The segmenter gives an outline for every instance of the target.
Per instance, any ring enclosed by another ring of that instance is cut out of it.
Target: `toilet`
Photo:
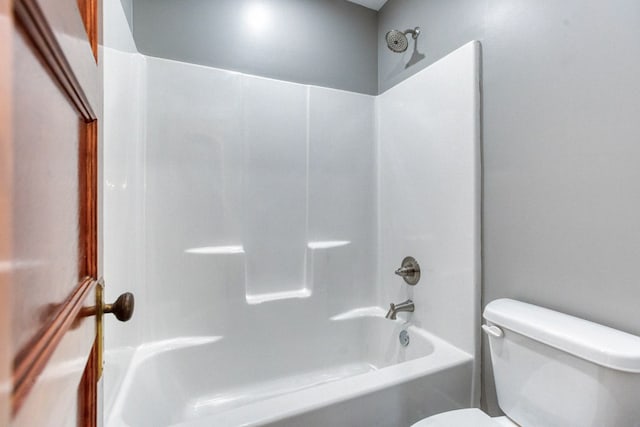
[[[487,323],[481,327],[489,336],[491,359],[499,406],[506,416],[492,418],[476,408],[450,411],[429,417],[415,423],[413,427],[640,427],[640,337],[548,309],[509,299],[499,299],[488,304],[483,315]]]

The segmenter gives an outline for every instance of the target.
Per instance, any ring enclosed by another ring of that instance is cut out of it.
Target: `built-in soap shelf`
[[[334,240],[330,241],[326,240],[324,241],[312,241],[308,242],[307,247],[314,250],[321,249],[328,249],[340,247],[349,245],[352,242],[341,240]]]
[[[343,248],[351,244],[351,241],[343,240],[318,240],[316,241],[309,241],[307,245],[306,264],[306,275],[305,286],[299,289],[285,290],[279,292],[259,293],[246,293],[245,297],[247,303],[251,305],[282,300],[308,298],[312,296],[316,287],[317,279],[318,274],[326,274],[326,272],[318,271],[316,257],[320,254],[326,255],[336,248]],[[324,266],[330,265],[325,258],[322,264]]]
[[[302,298],[306,298],[311,297],[312,293],[311,289],[304,288],[302,289],[289,291],[277,292],[258,294],[246,294],[246,302],[251,305],[274,301],[290,299]]]
[[[334,253],[334,251],[344,251],[352,242],[348,240],[316,240],[307,242],[306,253],[306,270],[304,286],[294,289],[286,289],[279,291],[266,292],[262,293],[250,292],[246,282],[246,267],[245,263],[243,270],[245,290],[244,295],[247,304],[252,305],[281,300],[310,298],[314,291],[315,284],[320,283],[325,284],[332,277],[346,275],[350,272],[340,270],[346,265],[338,260],[344,258],[340,253]],[[218,245],[194,247],[183,250],[187,254],[198,256],[218,256],[239,255],[245,258],[246,254],[243,245],[235,245]],[[283,284],[287,281],[283,279]],[[255,289],[256,285],[251,287]]]
[[[225,246],[210,246],[190,248],[185,250],[185,253],[189,254],[200,255],[218,255],[241,254],[245,253],[243,245],[227,245]]]

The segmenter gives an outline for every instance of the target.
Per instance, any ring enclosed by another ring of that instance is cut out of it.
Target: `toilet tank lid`
[[[589,321],[538,306],[509,299],[497,299],[487,305],[484,311],[484,318],[493,324],[520,334],[532,339],[607,368],[628,372],[640,373],[640,337]]]

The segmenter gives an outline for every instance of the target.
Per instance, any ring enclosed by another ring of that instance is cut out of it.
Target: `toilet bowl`
[[[544,426],[581,427],[640,427],[640,406],[637,399],[640,394],[640,337],[548,309],[509,299],[499,299],[488,304],[483,315],[487,323],[481,327],[489,336],[491,358],[499,406],[507,416],[492,418],[476,408],[456,410],[432,416],[415,423],[412,427],[536,427]]]

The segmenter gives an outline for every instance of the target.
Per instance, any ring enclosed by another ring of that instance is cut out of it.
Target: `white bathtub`
[[[328,320],[324,326],[307,329],[301,322],[285,331],[240,331],[232,336],[196,337],[181,338],[145,345],[136,351],[112,410],[107,416],[107,427],[213,426],[276,426],[321,427],[359,426],[403,427],[431,414],[472,405],[472,356],[425,331],[400,320],[386,320],[380,307],[352,311]],[[399,345],[399,333],[407,328],[411,343],[406,347]]]

